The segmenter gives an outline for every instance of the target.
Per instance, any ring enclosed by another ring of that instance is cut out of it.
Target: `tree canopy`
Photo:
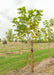
[[[27,35],[31,35],[31,40],[33,38],[37,38],[39,29],[39,24],[41,20],[41,16],[43,16],[42,13],[44,11],[35,9],[34,10],[32,9],[27,11],[25,7],[21,7],[23,8],[19,8],[17,9],[18,11],[19,16],[17,18],[15,17],[12,22],[14,23],[13,27],[14,25],[16,27],[15,31],[17,32],[17,37],[18,39],[22,39],[22,37],[26,37]]]
[[[15,35],[13,33],[12,29],[8,29],[8,33],[7,31],[6,34],[7,41],[12,42],[10,41],[14,41],[14,37]]]

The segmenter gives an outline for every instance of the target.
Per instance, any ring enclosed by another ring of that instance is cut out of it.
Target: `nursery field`
[[[25,66],[27,65],[27,58],[26,60],[28,52],[27,53],[28,48],[27,50],[27,44],[23,43],[23,44],[20,42],[11,42],[13,43],[9,43],[6,45],[2,45],[4,44],[0,43],[0,75],[21,75],[17,73],[19,72],[18,71]],[[54,56],[54,43],[50,43],[50,47],[49,45],[50,49],[50,51],[48,51],[48,44],[46,43],[34,43],[34,54],[33,52],[34,58],[33,56],[34,60],[34,63],[37,63],[47,58]],[[31,55],[29,51],[29,63],[31,63],[31,56],[30,58]],[[10,74],[12,73],[8,74],[8,73],[12,71],[17,71],[15,74]],[[16,52],[17,53],[12,53],[12,52]],[[20,52],[18,52],[16,51],[20,51]],[[21,52],[22,52],[22,54],[20,53]],[[30,50],[30,49],[29,48],[29,50]],[[25,51],[26,51],[26,52],[25,53]],[[8,54],[8,52],[9,52],[9,53]]]

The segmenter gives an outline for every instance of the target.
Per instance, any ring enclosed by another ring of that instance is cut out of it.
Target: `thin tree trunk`
[[[49,57],[50,47],[49,49],[50,45],[50,38],[49,40],[50,36],[50,29],[49,27],[48,34],[49,32],[48,44],[48,55]]]
[[[28,36],[27,47],[28,51],[28,55],[27,56],[28,59],[27,62],[29,66],[29,45],[30,47],[29,42],[29,34]]]
[[[50,48],[50,44],[48,40],[48,55],[49,57]]]
[[[33,39],[31,42],[31,71],[33,74],[34,70],[33,59]]]

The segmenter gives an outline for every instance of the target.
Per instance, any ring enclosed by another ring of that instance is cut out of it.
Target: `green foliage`
[[[15,24],[13,25],[16,29],[15,30],[17,33],[17,37],[16,35],[17,39],[23,40],[25,38],[28,40],[28,38],[26,38],[26,36],[30,35],[30,38],[29,39],[34,39],[33,40],[35,39],[40,42],[41,42],[42,39],[44,39],[44,43],[45,42],[49,41],[47,40],[52,41],[54,37],[53,33],[53,29],[52,28],[50,28],[54,26],[54,19],[50,19],[49,21],[47,20],[46,19],[43,23],[43,27],[45,28],[41,28],[41,29],[40,31],[39,24],[41,20],[42,15],[43,16],[42,12],[44,11],[42,10],[32,9],[27,11],[25,7],[21,7],[23,8],[19,8],[17,9],[18,11],[19,16],[14,18],[12,22]],[[23,38],[22,39],[22,37],[23,37]]]
[[[15,42],[17,42],[17,39],[15,39]]]
[[[22,40],[19,42],[26,43],[27,43],[27,40]]]
[[[52,40],[54,35],[53,34],[53,30],[54,29],[50,28],[54,26],[54,19],[53,19],[48,20],[50,21],[46,20],[43,22],[44,28],[41,28],[42,33],[45,40],[46,42],[48,40],[50,43]]]
[[[33,43],[48,43],[48,41],[46,40],[41,40],[43,39],[39,40],[41,39],[37,40],[34,40]]]
[[[14,41],[14,37],[15,35],[13,33],[12,29],[8,29],[8,33],[7,31],[6,34],[7,41],[11,42]]]
[[[3,44],[7,44],[7,40],[5,39],[4,38]]]
[[[32,39],[37,38],[39,26],[39,24],[41,20],[42,12],[44,11],[35,9],[33,11],[33,9],[26,11],[26,8],[24,7],[16,9],[18,10],[18,13],[20,15],[16,18],[14,18],[12,22],[14,23],[13,27],[14,25],[16,27],[15,31],[17,32],[17,38],[20,39],[23,37],[26,38],[27,35],[31,35]]]
[[[0,37],[0,41],[1,43],[1,39]]]
[[[51,26],[54,26],[54,19],[50,19],[49,21]]]

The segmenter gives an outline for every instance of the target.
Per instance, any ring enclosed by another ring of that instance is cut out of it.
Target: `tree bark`
[[[33,59],[33,39],[31,42],[31,71],[33,74],[34,70]]]
[[[27,62],[29,66],[29,45],[30,47],[29,42],[29,36],[28,38],[27,45],[28,53],[27,58],[28,56],[28,61]]]
[[[50,44],[48,40],[48,55],[49,57],[50,48]]]

